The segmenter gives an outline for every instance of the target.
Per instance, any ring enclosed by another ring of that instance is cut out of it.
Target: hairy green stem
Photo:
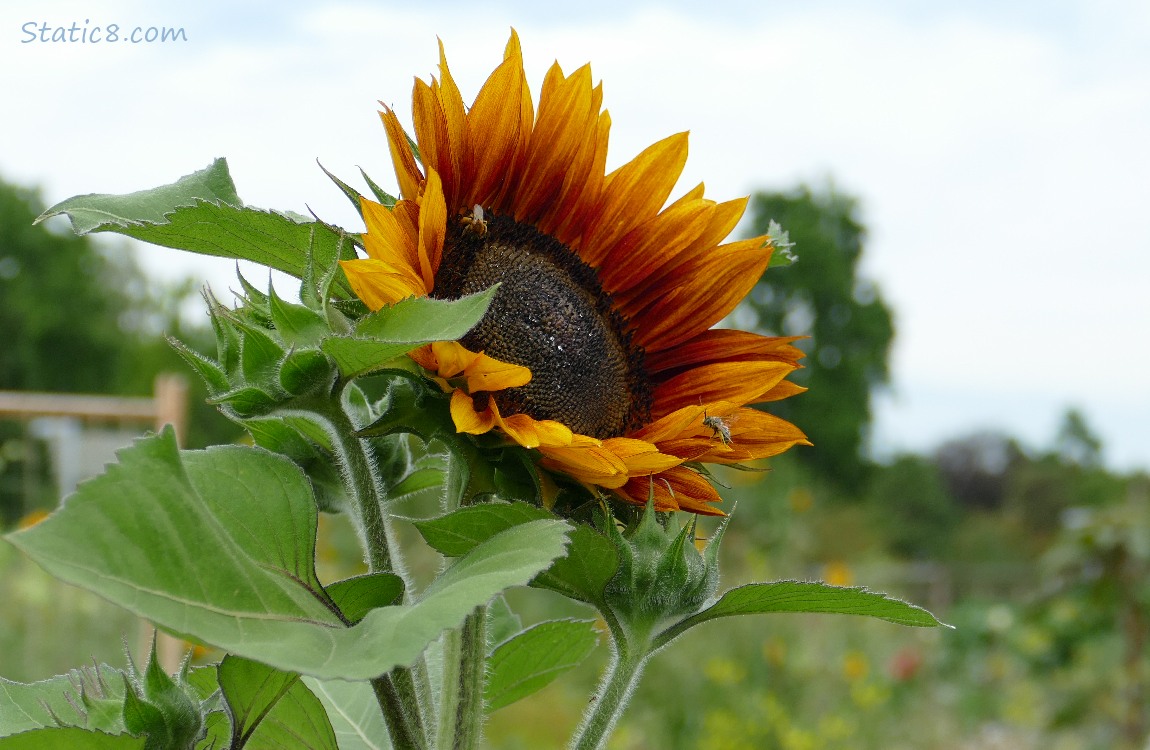
[[[437,750],[473,750],[479,746],[483,720],[483,698],[486,662],[486,630],[487,606],[481,606],[471,613],[460,628],[444,636],[444,668],[437,743]]]
[[[383,502],[385,495],[370,446],[355,435],[355,428],[347,414],[337,402],[322,399],[310,405],[309,416],[321,418],[330,437],[360,533],[370,572],[392,572],[404,579],[405,591],[410,590],[410,582],[394,544]],[[427,713],[424,697],[417,688],[411,668],[401,667],[370,681],[388,728],[394,750],[424,750],[429,746],[423,717]]]
[[[604,747],[617,722],[624,712],[639,682],[646,664],[652,653],[648,637],[629,638],[612,628],[614,652],[610,663],[570,745],[571,750],[599,750]]]

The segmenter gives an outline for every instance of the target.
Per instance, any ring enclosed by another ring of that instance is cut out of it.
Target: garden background
[[[232,267],[190,265],[171,251],[74,238],[64,225],[31,225],[45,205],[80,192],[125,192],[173,180],[226,153],[249,202],[303,211],[306,205],[353,229],[313,158],[338,172],[386,173],[386,147],[373,111],[376,97],[403,108],[411,77],[433,69],[437,32],[455,69],[487,74],[513,24],[523,38],[534,88],[554,56],[569,70],[590,58],[617,126],[611,149],[616,164],[656,137],[690,128],[692,152],[681,189],[702,179],[719,199],[755,192],[745,236],[773,217],[791,233],[800,262],[769,273],[729,323],[771,334],[809,334],[803,396],[776,405],[816,443],[772,461],[769,473],[725,475],[727,508],[738,506],[723,560],[727,585],[770,578],[814,578],[869,586],[929,607],[956,630],[916,632],[881,623],[801,616],[745,619],[701,628],[654,661],[612,748],[1142,748],[1150,731],[1150,391],[1144,382],[1150,351],[1131,338],[1150,324],[1141,293],[1150,279],[1141,214],[1150,110],[1150,15],[1136,3],[1016,3],[940,12],[898,3],[717,4],[701,19],[689,7],[586,3],[578,20],[506,4],[480,9],[457,2],[421,11],[383,2],[312,10],[291,3],[230,14],[210,3],[197,10],[124,2],[81,5],[53,1],[28,14],[6,6],[0,19],[0,80],[17,106],[1,126],[0,180],[0,390],[147,395],[158,372],[184,371],[162,333],[206,347],[211,339],[196,291],[206,279],[219,294],[234,284]],[[91,659],[122,665],[121,637],[135,650],[137,622],[85,592],[59,585],[5,544],[0,549],[0,676],[20,680],[43,679]],[[0,516],[5,530],[33,520],[60,500],[50,446],[28,422],[0,420]],[[491,747],[552,747],[568,736],[605,653],[535,697],[495,713],[488,736]],[[27,23],[185,27],[186,45],[105,45],[25,41]],[[321,532],[324,581],[354,572],[355,543],[339,519],[325,517]],[[237,440],[240,432],[212,412],[193,382],[187,445]]]

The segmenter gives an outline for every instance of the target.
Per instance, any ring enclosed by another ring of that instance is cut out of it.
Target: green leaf
[[[174,633],[283,669],[333,679],[368,679],[415,660],[428,643],[507,587],[526,584],[565,550],[568,526],[558,519],[540,520],[512,528],[485,541],[439,576],[415,604],[372,609],[355,627],[346,627],[314,574],[314,557],[317,511],[307,478],[290,460],[253,447],[229,446],[179,453],[171,429],[124,450],[104,475],[83,484],[53,516],[9,538],[49,572],[67,582],[85,587]]]
[[[530,585],[534,587],[552,590],[576,600],[600,606],[604,590],[618,569],[618,554],[612,542],[591,527],[579,523],[572,534],[567,556],[557,560],[550,568],[539,575]]]
[[[775,221],[771,220],[768,225],[768,234],[774,247],[774,251],[769,262],[769,268],[789,266],[797,260],[797,256],[793,250],[795,243],[790,241],[788,233]]]
[[[426,343],[459,339],[482,319],[498,287],[493,287],[485,291],[454,300],[411,297],[365,317],[357,324],[355,336],[336,336],[323,340],[322,349],[337,362],[341,373],[346,379],[385,368],[390,361]]]
[[[235,726],[233,730],[233,748],[249,750],[274,750],[287,747],[314,750],[337,750],[336,738],[324,707],[295,673],[283,672],[263,664],[229,655],[219,664],[218,673],[220,686],[231,710]]]
[[[496,646],[508,640],[524,629],[520,616],[511,609],[504,596],[500,595],[494,598],[488,606],[487,637],[490,651]]]
[[[373,573],[342,580],[328,585],[326,589],[329,595],[348,621],[354,623],[359,622],[367,613],[376,608],[398,604],[402,598],[404,591],[404,582],[400,576],[390,573]]]
[[[562,674],[581,663],[594,649],[599,641],[593,621],[561,620],[541,623],[526,630],[497,647],[488,659],[488,678],[485,690],[486,709],[491,712],[517,701],[541,689]]]
[[[48,209],[37,221],[61,214],[69,215],[76,233],[112,231],[154,244],[209,255],[252,261],[303,278],[310,253],[318,266],[327,270],[336,260],[356,258],[354,247],[343,232],[320,222],[301,222],[285,214],[244,207],[237,195],[225,161],[219,158],[211,166],[168,185],[125,195],[86,195],[73,197]],[[336,281],[343,296],[354,296],[343,278]]]
[[[47,209],[35,222],[38,223],[59,214],[67,214],[76,233],[80,235],[108,229],[114,226],[125,227],[142,223],[164,223],[169,213],[178,207],[195,205],[198,200],[237,206],[243,205],[237,193],[225,159],[219,157],[208,167],[181,178],[172,184],[123,195],[91,194],[70,198]]]
[[[145,749],[146,738],[124,734],[114,735],[72,727],[55,727],[29,731],[0,738],[0,750],[57,750],[64,747],[70,750],[141,750]]]
[[[600,603],[604,589],[618,568],[617,554],[612,542],[585,524],[576,524],[571,534],[567,555],[557,560],[531,583],[533,587],[549,589],[574,599],[592,604]],[[466,507],[444,516],[414,523],[427,543],[442,554],[453,557],[465,554],[477,544],[499,531],[531,520],[554,517],[549,511],[526,503],[487,503]]]
[[[304,676],[303,681],[323,704],[331,721],[340,750],[390,750],[391,746],[386,726],[376,698],[370,685],[365,682],[352,682],[336,680],[324,681]]]
[[[64,675],[33,683],[17,683],[0,678],[0,737],[61,724],[103,731],[114,734],[125,732],[121,710],[124,696],[124,686],[120,671],[106,665],[101,665],[97,668],[75,669]],[[87,706],[89,702],[111,705],[112,710],[103,710],[103,706]]]
[[[925,609],[888,596],[859,587],[840,587],[818,582],[781,581],[777,582],[748,584],[728,591],[713,605],[685,621],[687,627],[720,617],[748,614],[789,613],[819,613],[860,615],[873,617],[908,626],[935,627],[945,625]]]
[[[446,300],[427,297],[410,297],[363,318],[357,325],[357,334],[382,341],[397,342],[426,342],[453,340],[460,338],[482,319],[497,291],[499,285],[494,285],[486,290],[454,300]]]
[[[467,553],[487,539],[504,530],[523,523],[540,519],[551,519],[555,518],[549,511],[524,503],[490,503],[465,507],[443,516],[414,524],[429,545],[445,556],[459,557]]]

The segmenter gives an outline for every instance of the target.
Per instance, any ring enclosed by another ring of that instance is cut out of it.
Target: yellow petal
[[[369,257],[386,261],[395,265],[401,263],[409,267],[414,275],[419,273],[418,257],[416,249],[417,235],[412,234],[404,221],[399,220],[404,213],[403,208],[398,212],[366,198],[361,200],[361,208],[367,232],[364,238],[364,245]]]
[[[438,174],[433,170],[429,170],[423,194],[419,202],[419,250],[420,272],[428,289],[433,289],[443,250],[446,229],[447,211],[441,182]]]
[[[450,405],[450,412],[458,433],[485,434],[496,426],[498,417],[494,409],[494,401],[489,399],[489,407],[482,412],[475,411],[473,398],[461,390],[457,389],[452,394]]]
[[[369,258],[363,259],[339,261],[353,291],[371,310],[376,310],[412,296],[425,296],[426,292],[421,279],[400,266],[394,266],[383,261]]]
[[[471,363],[467,365],[463,372],[467,379],[467,389],[473,393],[480,391],[497,391],[525,385],[530,382],[532,374],[529,368],[520,365],[504,362],[480,352]]]

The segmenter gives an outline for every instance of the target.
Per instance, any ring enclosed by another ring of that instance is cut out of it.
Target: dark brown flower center
[[[650,420],[651,391],[644,365],[643,349],[632,343],[626,319],[614,309],[610,295],[603,291],[596,273],[567,246],[532,227],[502,216],[488,216],[485,227],[456,218],[448,221],[443,257],[431,297],[452,299],[487,289],[497,282],[501,285],[484,318],[460,341],[468,349],[530,368],[533,378],[527,385],[493,393],[502,414],[524,413],[536,419],[559,420],[575,432],[599,438],[620,436]]]

